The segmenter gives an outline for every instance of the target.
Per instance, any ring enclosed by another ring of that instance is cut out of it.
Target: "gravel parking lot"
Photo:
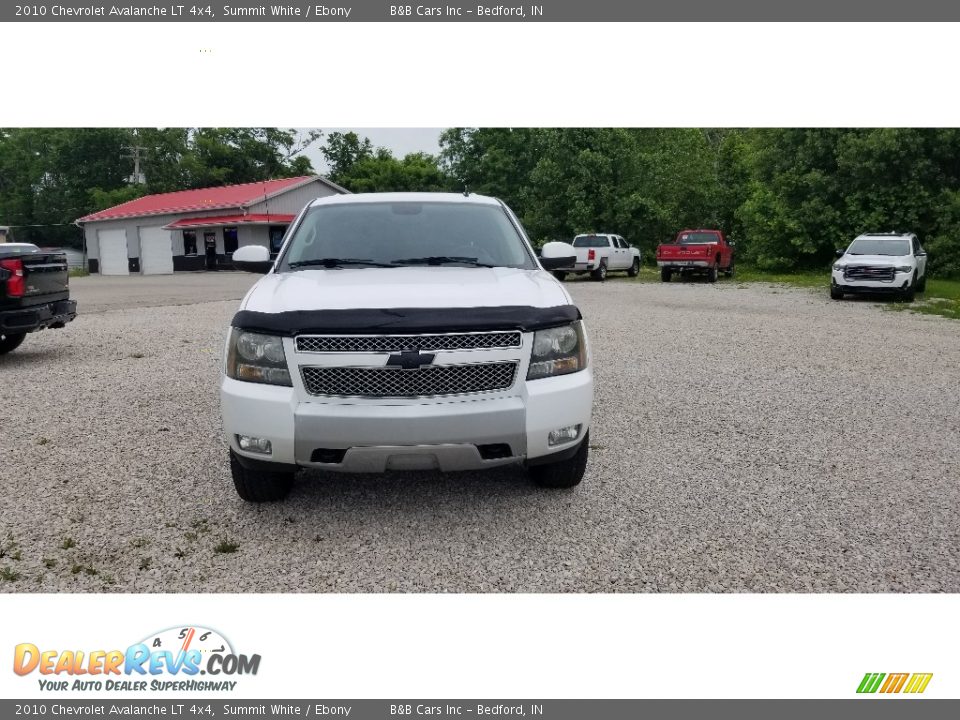
[[[35,333],[13,354],[0,358],[3,398],[0,408],[0,591],[230,592],[235,591],[780,592],[960,592],[960,322],[894,311],[872,301],[831,302],[823,292],[733,283],[572,282],[568,285],[589,323],[598,380],[591,454],[586,481],[573,491],[539,491],[518,468],[447,476],[431,473],[352,477],[305,471],[288,502],[262,506],[245,505],[234,493],[220,427],[216,382],[225,327],[254,276],[229,273],[169,278],[83,278],[72,285],[82,314],[66,330]]]

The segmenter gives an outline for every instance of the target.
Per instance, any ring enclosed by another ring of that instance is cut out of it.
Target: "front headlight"
[[[833,270],[837,272],[842,272],[844,268],[844,266],[840,264],[834,264],[833,266]]]
[[[587,355],[582,323],[578,321],[569,325],[537,331],[535,331],[531,359],[527,379],[531,380],[577,372],[587,367]]]
[[[901,266],[896,266],[894,270],[898,273],[908,273],[912,272],[914,268],[909,265],[905,265]]]
[[[226,375],[236,380],[286,386],[293,386],[287,367],[282,337],[256,333],[232,328],[229,342],[226,366]]]

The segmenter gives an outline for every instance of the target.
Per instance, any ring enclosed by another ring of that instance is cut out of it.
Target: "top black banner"
[[[613,0],[545,0],[521,3],[445,2],[408,3],[373,0],[338,3],[334,0],[324,3],[296,1],[267,4],[248,2],[181,4],[151,3],[108,3],[78,0],[0,6],[0,22],[102,22],[106,21],[193,22],[518,22],[787,21],[951,21],[960,19],[960,5],[933,0],[919,0],[907,4],[890,0],[877,0],[869,5],[831,0],[808,0],[802,3],[771,2],[760,0],[651,0],[635,3]]]

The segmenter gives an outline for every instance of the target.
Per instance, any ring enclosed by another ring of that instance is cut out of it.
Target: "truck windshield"
[[[902,238],[884,238],[866,237],[856,239],[847,250],[848,254],[855,255],[871,255],[904,256],[910,254],[910,245],[908,241]]]
[[[41,251],[36,245],[24,243],[5,243],[0,245],[0,256],[5,255],[29,253],[37,253]]]
[[[573,246],[579,248],[588,248],[609,247],[609,241],[606,236],[577,236],[573,242]]]
[[[680,233],[677,238],[677,244],[691,244],[714,243],[719,241],[716,233],[710,232],[692,232],[688,233]]]
[[[406,201],[402,202],[363,202],[322,205],[310,208],[290,239],[279,268],[282,272],[300,268],[335,267],[388,267],[445,265],[510,267],[532,269],[537,268],[518,231],[500,206],[471,203]]]

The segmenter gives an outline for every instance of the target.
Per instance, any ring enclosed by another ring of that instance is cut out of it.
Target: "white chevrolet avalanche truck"
[[[298,469],[377,473],[393,470],[475,470],[521,462],[539,486],[569,488],[581,482],[587,463],[593,392],[589,347],[581,315],[563,286],[547,271],[570,263],[575,251],[568,243],[547,243],[538,258],[517,218],[501,200],[474,195],[423,193],[338,195],[313,201],[295,219],[275,260],[260,246],[241,247],[232,258],[238,268],[265,274],[246,295],[229,328],[220,390],[222,415],[235,487],[244,501],[276,501],[288,495]]]

